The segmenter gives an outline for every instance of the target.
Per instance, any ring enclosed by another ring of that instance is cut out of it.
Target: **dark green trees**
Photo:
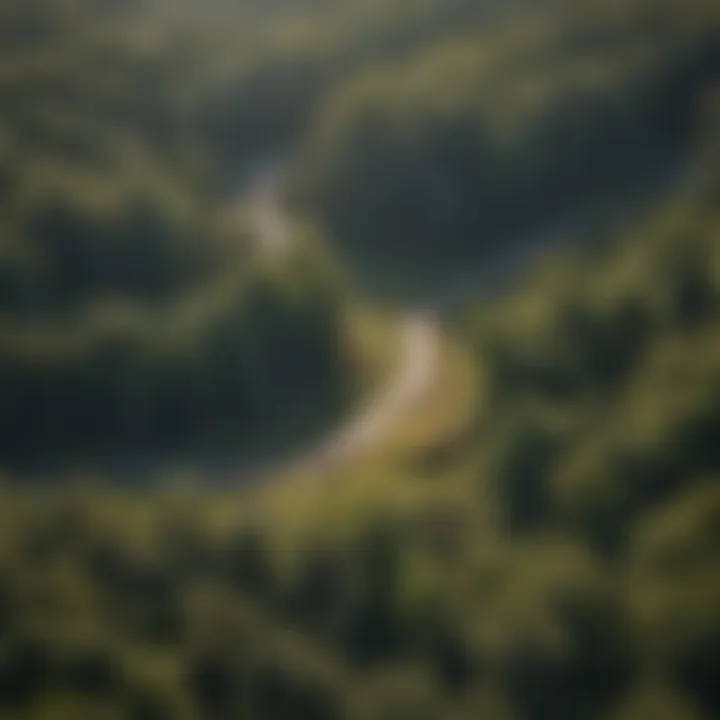
[[[717,71],[718,16],[711,3],[701,0],[683,8],[670,3],[634,2],[618,13],[601,4],[557,8],[540,4],[532,14],[491,25],[488,33],[441,42],[398,62],[378,65],[338,90],[328,103],[308,146],[306,191],[346,256],[367,270],[368,279],[391,290],[399,279],[430,281],[443,267],[458,268],[469,260],[490,262],[531,235],[541,233],[610,199],[625,198],[632,188],[674,173],[679,151],[685,150],[694,133],[703,89]]]

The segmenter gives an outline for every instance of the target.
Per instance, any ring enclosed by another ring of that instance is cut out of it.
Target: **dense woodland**
[[[8,717],[417,718],[712,718],[718,713],[720,551],[717,435],[720,422],[720,266],[717,207],[698,199],[679,201],[616,240],[617,247],[601,258],[584,256],[552,266],[514,295],[457,321],[477,349],[478,370],[491,379],[475,427],[441,449],[419,450],[386,475],[381,493],[342,493],[343,473],[331,478],[338,490],[301,486],[280,504],[208,492],[137,494],[86,488],[39,496],[8,489],[2,495],[1,626],[5,638],[0,687]]]
[[[0,51],[0,176],[2,180],[0,254],[0,453],[4,460],[32,466],[60,456],[75,461],[98,455],[141,454],[223,440],[241,444],[276,430],[281,409],[313,406],[313,419],[342,405],[351,391],[336,284],[322,264],[307,272],[304,258],[288,259],[286,269],[265,270],[253,260],[252,239],[228,225],[211,153],[202,136],[189,130],[173,69],[173,39],[142,38],[135,26],[152,18],[134,14],[131,4],[37,1],[3,4],[0,26],[8,39]]]
[[[559,221],[577,216],[600,199],[621,199],[663,175],[673,175],[697,131],[699,98],[720,67],[717,37],[718,5],[703,0],[680,3],[648,1],[618,3],[571,3],[550,14],[543,2],[526,15],[511,15],[466,36],[443,38],[399,60],[377,64],[337,88],[327,100],[308,148],[308,175],[299,179],[347,256],[386,292],[403,279],[433,279],[444,266],[488,259]]]
[[[720,109],[718,94],[720,15],[710,0],[480,2],[244,1],[34,0],[0,6],[0,461],[7,475],[0,485],[0,718],[31,720],[289,719],[308,720],[709,720],[720,715]],[[350,276],[366,287],[419,286],[499,253],[559,219],[639,192],[645,200],[619,222],[569,224],[566,250],[550,252],[493,299],[478,298],[445,318],[447,333],[472,366],[473,417],[442,437],[272,488],[219,490],[209,472],[190,487],[122,487],[89,470],[66,477],[56,471],[59,458],[92,467],[105,457],[173,457],[190,447],[243,449],[289,419],[308,425],[320,409],[341,407],[353,393],[355,367],[346,347]],[[292,199],[324,236],[270,268],[253,250],[253,238],[228,222],[228,178],[240,175],[265,154],[293,157]],[[18,468],[52,467],[53,484],[30,485]],[[670,171],[676,180],[655,196],[649,189]]]

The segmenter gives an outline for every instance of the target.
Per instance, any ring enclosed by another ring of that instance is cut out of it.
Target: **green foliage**
[[[0,498],[0,631],[6,642],[0,673],[0,707],[10,714],[68,707],[67,713],[117,712],[120,717],[257,718],[528,718],[709,718],[717,715],[720,566],[717,430],[719,419],[717,333],[720,304],[716,207],[687,201],[644,223],[603,252],[580,255],[538,275],[513,295],[475,310],[457,324],[472,342],[493,392],[475,427],[456,447],[450,473],[434,469],[407,500],[381,499],[344,520],[322,486],[312,498],[312,518],[294,528],[283,523],[279,500],[196,491],[129,495],[105,488],[42,495],[7,486]],[[644,331],[628,343],[626,307]],[[551,358],[555,364],[552,383],[539,371]]]
[[[366,271],[367,280],[386,291],[437,277],[439,270],[476,260],[488,261],[539,228],[578,215],[582,209],[606,196],[622,197],[636,184],[667,172],[696,131],[699,95],[716,72],[719,22],[716,6],[703,0],[684,4],[637,1],[618,7],[601,3],[557,7],[552,3],[539,3],[533,12],[515,14],[471,35],[438,41],[399,61],[378,64],[338,88],[323,110],[309,140],[301,184],[347,257]]]
[[[588,250],[550,263],[510,295],[453,319],[459,341],[470,347],[483,379],[477,417],[420,476],[412,456],[336,471],[331,480],[360,482],[343,506],[343,485],[303,484],[288,497],[195,489],[131,490],[91,483],[30,489],[13,477],[0,487],[0,717],[14,718],[395,720],[702,719],[720,715],[720,517],[718,433],[720,426],[720,219],[714,195],[713,121],[709,121],[700,180],[703,187]],[[715,6],[647,0],[573,8],[543,2],[532,24],[522,12],[480,32],[484,3],[244,2],[216,14],[185,0],[183,22],[170,21],[177,4],[34,0],[0,6],[0,274],[0,457],[21,464],[176,453],[199,446],[244,448],[291,418],[306,426],[311,413],[346,396],[348,378],[336,277],[313,254],[261,268],[221,222],[212,184],[230,162],[295,140],[318,98],[372,58],[391,62],[340,90],[318,139],[325,190],[353,238],[392,241],[393,263],[419,248],[434,264],[437,244],[501,246],[501,228],[540,222],[618,180],[630,164],[664,163],[668,148],[686,140],[700,87],[717,67]],[[396,192],[401,214],[382,204]]]
[[[0,30],[7,38],[0,48],[0,275],[0,457],[4,465],[43,465],[55,460],[91,461],[194,452],[212,443],[215,451],[231,443],[240,454],[256,441],[299,424],[314,426],[346,401],[349,388],[341,315],[333,278],[309,268],[307,258],[292,259],[272,273],[261,269],[251,256],[249,238],[227,226],[225,202],[213,175],[207,138],[193,129],[186,107],[190,91],[178,84],[179,61],[174,43],[182,34],[185,20],[171,21],[162,37],[163,4],[33,1],[5,4],[0,14]]]

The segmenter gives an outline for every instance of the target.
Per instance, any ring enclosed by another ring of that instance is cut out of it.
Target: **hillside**
[[[719,17],[716,4],[700,0],[683,3],[638,0],[624,3],[541,3],[448,38],[441,37],[402,58],[375,63],[338,86],[321,107],[303,151],[304,169],[297,178],[298,190],[321,218],[346,259],[364,272],[367,285],[388,295],[413,289],[413,285],[437,285],[438,274],[446,285],[467,262],[490,261],[516,249],[541,230],[596,209],[599,202],[617,203],[683,171],[682,163],[697,132],[704,89],[717,77]]]
[[[283,268],[266,269],[254,257],[252,236],[227,222],[227,199],[219,193],[205,137],[193,132],[181,111],[172,40],[144,42],[135,29],[138,23],[152,20],[140,4],[36,1],[4,6],[0,24],[11,41],[1,47],[0,198],[0,382],[4,399],[0,411],[0,455],[3,467],[55,468],[58,462],[76,464],[161,457],[212,447],[214,452],[234,447],[237,453],[289,424],[315,424],[339,410],[353,392],[338,286],[327,266],[305,270],[307,259],[289,257]]]
[[[38,498],[5,490],[2,506],[2,616],[7,642],[0,680],[5,707],[40,717],[44,707],[57,708],[57,717],[133,717],[476,718],[711,718],[717,713],[718,552],[717,431],[720,420],[720,266],[717,207],[684,199],[645,221],[602,258],[583,256],[551,266],[515,294],[458,319],[459,332],[474,341],[478,372],[489,378],[475,423],[442,447],[383,460],[382,478],[368,465],[336,470],[324,483],[289,487],[270,497],[194,491],[128,496],[100,489]]]
[[[0,616],[0,720],[711,720],[720,714],[720,14],[712,0],[515,0],[11,0],[0,6]],[[242,470],[259,467],[254,484]]]

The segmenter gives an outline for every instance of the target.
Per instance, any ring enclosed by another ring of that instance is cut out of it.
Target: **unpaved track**
[[[282,462],[266,464],[252,472],[252,480],[259,481],[268,478],[319,472],[337,467],[361,454],[388,435],[407,415],[432,387],[437,377],[440,364],[441,331],[438,318],[434,312],[414,311],[402,317],[398,324],[399,346],[397,362],[391,376],[369,402],[348,419],[344,420],[323,439]],[[291,244],[292,228],[280,201],[280,185],[281,173],[279,168],[268,167],[242,193],[239,201],[244,208],[259,250],[270,257],[287,249]]]
[[[365,407],[361,407],[356,413],[329,433],[325,439],[280,466],[262,474],[280,475],[305,474],[336,469],[364,452],[387,437],[432,387],[438,375],[440,349],[440,328],[434,317],[420,313],[415,313],[404,318],[399,326],[400,344],[398,361],[391,377]]]
[[[522,242],[515,242],[495,260],[478,263],[433,298],[426,299],[424,311],[413,311],[398,320],[400,342],[399,357],[393,374],[371,402],[334,430],[322,441],[284,462],[265,466],[251,476],[263,479],[301,472],[309,473],[339,466],[357,456],[381,440],[402,422],[412,408],[433,386],[439,376],[441,337],[440,315],[477,298],[491,296],[550,251],[574,246],[583,229],[613,227],[617,220],[637,212],[644,202],[641,198],[600,200],[594,208],[575,211],[540,232],[533,233]],[[238,199],[248,214],[259,251],[271,256],[285,251],[292,244],[292,227],[280,202],[284,169],[281,162],[268,162],[253,175]],[[692,182],[692,168],[681,164],[679,170],[674,164],[661,172],[657,191],[662,195]]]
[[[478,297],[491,296],[510,278],[517,277],[539,257],[550,249],[558,249],[572,234],[573,221],[566,221],[531,237],[494,261],[478,263],[441,292],[425,300],[425,309],[408,312],[398,320],[399,347],[397,363],[391,376],[367,404],[333,430],[322,440],[279,463],[265,464],[250,475],[253,481],[302,473],[320,472],[337,467],[357,457],[391,433],[393,429],[402,423],[412,409],[433,387],[439,375],[442,331],[440,319],[441,315]],[[269,163],[256,173],[240,195],[239,202],[243,207],[259,251],[270,259],[288,249],[292,243],[292,226],[283,207],[281,196],[283,171],[281,165]]]

